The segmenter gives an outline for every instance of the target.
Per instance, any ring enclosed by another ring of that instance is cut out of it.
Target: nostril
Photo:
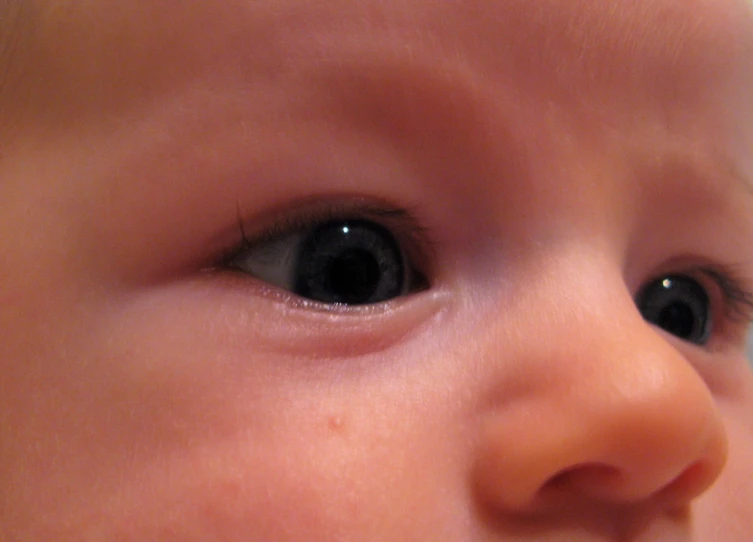
[[[668,503],[671,507],[674,503],[684,503],[689,499],[700,494],[710,486],[717,477],[718,471],[716,467],[707,461],[697,461],[688,467],[673,480],[658,492],[657,496],[660,501]]]
[[[522,406],[494,410],[484,418],[478,452],[474,460],[474,478],[480,493],[498,509],[522,513],[603,507],[608,510],[678,509],[686,506],[710,486],[722,470],[726,459],[727,435],[712,394],[695,369],[673,351],[661,355],[647,350],[639,356],[618,359],[616,374],[596,372],[587,390],[566,379],[562,385],[521,400]]]
[[[598,463],[585,463],[565,469],[550,478],[539,493],[543,500],[550,503],[564,499],[571,499],[573,495],[578,494],[584,497],[601,501],[609,501],[615,504],[624,504],[641,500],[651,499],[668,507],[686,503],[709,487],[716,477],[718,470],[716,466],[708,461],[699,460],[690,465],[675,477],[668,477],[666,484],[656,484],[653,492],[639,484],[632,483],[629,473],[609,465]]]
[[[563,470],[551,478],[542,489],[546,493],[552,494],[565,492],[572,495],[573,491],[595,497],[603,497],[605,493],[612,493],[618,490],[624,483],[624,476],[617,468],[600,463],[584,463]]]

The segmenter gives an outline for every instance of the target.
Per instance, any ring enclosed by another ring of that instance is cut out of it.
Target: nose
[[[492,367],[500,352],[513,353],[503,367],[514,367],[515,377],[496,379],[498,387],[483,419],[475,476],[482,495],[497,508],[514,512],[597,501],[617,505],[653,503],[668,509],[682,507],[711,486],[726,461],[726,435],[711,393],[698,372],[681,351],[685,348],[644,322],[627,293],[619,302],[613,297],[574,306],[555,292],[548,292],[524,315],[518,315],[515,335],[507,334],[504,346],[489,339],[483,351]]]

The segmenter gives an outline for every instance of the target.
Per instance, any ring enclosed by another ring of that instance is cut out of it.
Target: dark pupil
[[[404,265],[400,249],[391,233],[380,225],[366,221],[345,221],[327,223],[313,230],[302,242],[295,263],[295,293],[303,297],[326,303],[338,303],[356,305],[379,303],[394,298],[403,292],[405,277]]]
[[[331,262],[327,274],[327,283],[332,293],[343,302],[352,304],[362,302],[371,298],[379,285],[380,271],[379,265],[375,257],[368,250],[353,248],[344,251]]]
[[[692,335],[696,326],[695,316],[691,307],[686,304],[680,302],[676,302],[659,311],[656,324],[663,329],[679,337],[687,337]]]
[[[701,345],[707,343],[711,329],[711,316],[710,303],[707,292],[697,281],[685,276],[668,276],[650,283],[641,293],[638,300],[639,310],[647,321],[684,340]]]

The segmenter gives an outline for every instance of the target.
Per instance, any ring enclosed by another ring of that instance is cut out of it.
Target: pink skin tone
[[[282,541],[572,541],[750,542],[753,525],[753,376],[743,354],[748,320],[731,316],[717,283],[692,271],[700,265],[727,265],[753,285],[753,13],[748,0],[455,0],[296,0],[185,2],[91,0],[49,4],[17,22],[15,46],[0,50],[0,514],[0,539],[5,542]],[[336,204],[358,214],[365,206],[407,210],[421,228],[416,234],[402,217],[386,221],[428,282],[428,286],[374,307],[342,309],[312,305],[255,277],[218,267],[223,255],[241,241],[239,221],[250,240],[304,208],[309,214]],[[678,272],[696,277],[710,294],[713,326],[708,344],[693,344],[647,323],[636,307],[635,297],[653,279]]]

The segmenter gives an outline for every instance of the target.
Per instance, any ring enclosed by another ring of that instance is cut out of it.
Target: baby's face
[[[318,542],[627,541],[748,542],[753,527],[753,377],[743,353],[753,285],[753,12],[747,0],[462,0],[380,0],[179,2],[92,0],[6,6],[0,77],[0,533],[3,542],[76,541]]]

